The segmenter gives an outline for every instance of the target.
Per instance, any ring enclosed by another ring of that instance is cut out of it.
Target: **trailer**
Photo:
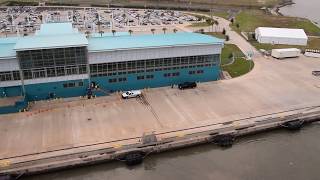
[[[271,56],[278,59],[291,58],[300,56],[301,52],[301,50],[296,48],[288,48],[286,49],[272,49]]]
[[[308,57],[320,58],[320,50],[314,49],[307,49],[306,48],[305,53],[304,55]]]

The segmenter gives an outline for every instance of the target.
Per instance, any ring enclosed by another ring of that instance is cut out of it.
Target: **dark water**
[[[285,15],[301,17],[304,17],[316,22],[320,25],[320,0],[294,0],[294,1],[296,4],[282,8],[281,8],[280,12],[284,14]]]
[[[120,162],[109,163],[73,169],[47,174],[30,177],[21,178],[27,180],[88,180],[98,180],[102,179],[107,180],[174,180],[178,179],[185,180],[282,180],[320,180],[320,123],[316,123],[303,128],[301,131],[293,133],[282,130],[278,130],[263,134],[242,138],[231,148],[226,149],[222,149],[209,144],[150,156],[145,159],[144,163],[130,169]]]

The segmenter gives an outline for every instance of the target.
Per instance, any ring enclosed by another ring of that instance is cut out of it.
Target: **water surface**
[[[280,12],[284,14],[284,15],[300,17],[304,17],[309,19],[313,21],[318,23],[320,27],[320,0],[294,0],[294,1],[296,4],[288,6],[281,8]]]
[[[319,139],[320,135],[320,123],[305,127],[301,131],[294,133],[283,130],[278,130],[263,134],[242,138],[231,148],[223,149],[214,146],[210,144],[154,155],[147,157],[143,164],[130,168],[119,162],[109,163],[79,168],[62,171],[30,177],[22,178],[28,180],[95,180],[127,180],[208,180],[287,180],[319,180],[320,174],[320,143]]]

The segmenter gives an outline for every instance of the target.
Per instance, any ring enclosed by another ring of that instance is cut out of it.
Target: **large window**
[[[41,78],[46,77],[46,73],[45,69],[37,69],[33,70],[32,74],[33,72],[33,78]]]
[[[193,56],[179,57],[165,58],[153,59],[133,61],[119,62],[108,63],[98,64],[91,64],[90,67],[91,77],[103,76],[112,76],[116,75],[141,73],[146,72],[150,72],[167,70],[171,70],[188,68],[205,67],[214,66],[219,64],[220,57],[217,53],[217,55],[209,55]],[[136,79],[142,79],[139,75]],[[175,74],[172,76],[179,76],[179,74]]]
[[[24,79],[32,79],[32,71],[30,70],[23,70],[23,75]]]
[[[16,52],[20,63],[20,66],[23,72],[24,79],[51,77],[88,73],[87,72],[87,52],[86,47],[72,47],[68,48],[44,49],[36,50],[32,50],[22,51]]]
[[[56,69],[54,68],[48,68],[46,69],[47,71],[47,77],[55,77],[56,75]]]
[[[13,74],[13,80],[20,80],[21,79],[20,76],[20,72],[18,71],[13,71],[12,74],[13,72],[12,76]]]
[[[0,81],[10,81],[14,78],[12,78],[12,73],[10,72],[1,72],[0,75]]]
[[[56,68],[57,72],[57,76],[64,76],[65,74],[65,68],[63,67],[58,67]]]

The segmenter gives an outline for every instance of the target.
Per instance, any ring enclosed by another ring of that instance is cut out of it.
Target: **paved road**
[[[256,59],[257,58],[260,56],[260,53],[248,42],[240,35],[236,32],[234,31],[230,28],[230,24],[231,22],[223,18],[214,16],[212,18],[220,23],[218,25],[214,25],[214,27],[209,26],[205,27],[197,27],[189,28],[190,29],[193,31],[200,30],[198,29],[203,29],[208,32],[222,32],[224,28],[226,30],[226,34],[229,36],[230,40],[225,42],[228,44],[233,44],[237,45],[242,52],[246,55],[248,55],[248,53],[253,53]],[[195,13],[191,13],[193,14],[205,16],[211,18],[211,16],[203,14]],[[185,27],[183,28],[179,28],[187,31],[188,28],[187,28]]]

